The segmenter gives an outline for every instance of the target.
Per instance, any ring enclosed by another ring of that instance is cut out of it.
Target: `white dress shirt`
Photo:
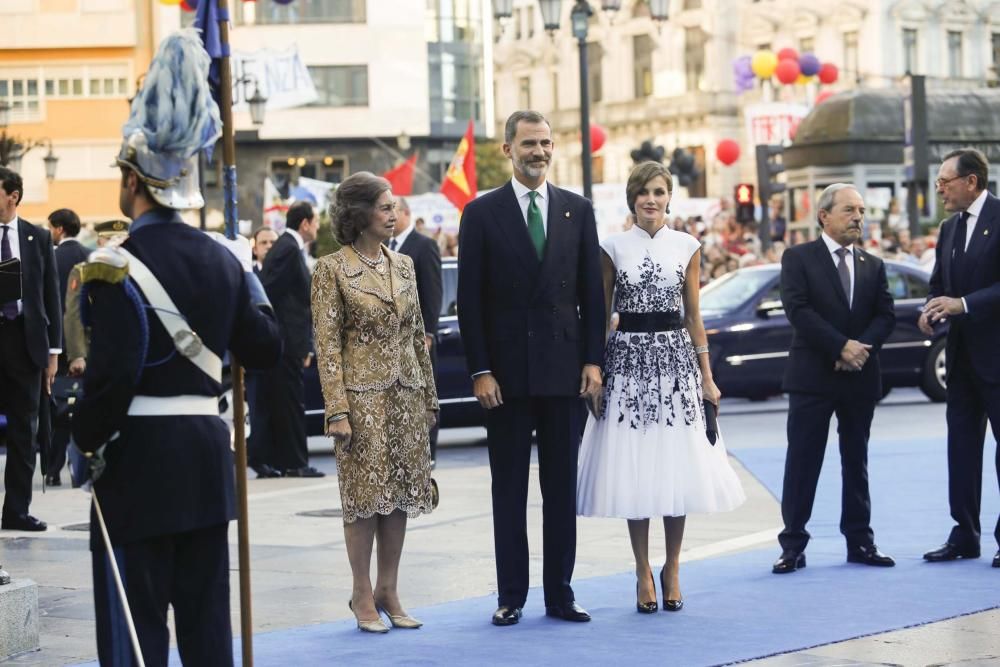
[[[396,242],[394,250],[396,252],[400,252],[401,247],[408,237],[415,229],[415,222],[411,220],[411,222],[409,226],[399,234],[393,237],[390,241],[394,240]]]
[[[843,260],[847,265],[850,278],[850,290],[847,295],[849,306],[853,306],[853,294],[855,283],[854,246],[842,246],[824,232],[821,236],[828,249],[831,254],[835,268],[840,264],[840,258],[837,252],[843,247],[848,251]]]
[[[515,177],[511,182],[526,225],[527,225],[527,213],[531,199],[529,194],[532,190],[518,181]],[[536,199],[536,203],[540,209],[544,231],[547,239],[548,205],[549,198],[548,195],[547,183],[545,181],[534,191],[538,193]]]
[[[301,252],[305,249],[305,244],[304,240],[301,236],[298,231],[290,228],[286,228],[284,233],[291,235],[295,240]]]
[[[969,215],[966,222],[967,226],[965,244],[965,250],[968,251],[968,246],[971,241],[975,227],[987,197],[987,190],[984,190],[973,202],[966,210]]]

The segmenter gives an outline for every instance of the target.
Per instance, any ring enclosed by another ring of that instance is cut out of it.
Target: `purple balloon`
[[[751,56],[746,55],[736,58],[733,62],[733,66],[734,74],[738,77],[744,77],[753,76],[751,64]]]
[[[805,53],[800,55],[799,59],[799,63],[801,74],[807,76],[817,75],[821,67],[820,61],[813,53]]]
[[[293,0],[274,0],[274,2],[280,5],[286,5],[290,4]]]

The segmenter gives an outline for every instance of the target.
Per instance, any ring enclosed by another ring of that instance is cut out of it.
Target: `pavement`
[[[345,552],[334,460],[325,437],[310,440],[311,463],[329,475],[323,479],[250,479],[249,494],[254,632],[265,632],[349,618],[350,573]],[[435,477],[441,489],[441,504],[433,514],[410,521],[401,567],[400,594],[409,609],[495,593],[489,469],[483,429],[453,429],[442,431]],[[81,529],[88,519],[89,496],[64,486],[42,492],[38,487],[31,512],[49,522],[50,530],[42,534],[0,532],[0,563],[15,577],[29,577],[39,584],[41,650],[10,659],[10,665],[68,665],[95,660],[92,596],[87,532]],[[1000,609],[814,648],[754,662],[767,666],[888,664],[895,665],[1000,665]],[[760,568],[766,571],[779,550],[775,539],[781,524],[778,500],[734,459],[734,465],[748,494],[747,502],[733,513],[688,518],[683,559],[688,561],[761,548]],[[917,390],[894,390],[875,412],[872,441],[945,437],[944,405],[930,403]],[[783,447],[787,402],[780,398],[759,402],[724,399],[720,419],[728,448]],[[629,572],[633,566],[625,524],[620,520],[580,519],[575,579]],[[541,586],[541,500],[536,481],[532,483],[529,499],[529,537],[532,547],[531,586]],[[232,550],[233,628],[240,627],[235,545]],[[654,525],[651,538],[653,563],[663,560],[662,527]],[[622,605],[632,605],[634,590],[622,591]],[[985,537],[983,557],[992,556],[993,546]],[[236,522],[231,529],[231,545],[236,543]],[[494,609],[482,608],[484,623]],[[983,493],[997,493],[988,482]],[[945,489],[932,491],[946,499]]]

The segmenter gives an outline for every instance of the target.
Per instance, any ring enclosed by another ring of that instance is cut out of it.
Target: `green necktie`
[[[543,260],[546,240],[541,211],[535,200],[539,193],[535,191],[529,191],[530,202],[527,211],[527,222],[529,235],[536,250],[539,260]]]

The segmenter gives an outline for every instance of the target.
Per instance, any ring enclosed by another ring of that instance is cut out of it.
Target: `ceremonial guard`
[[[106,247],[93,253],[82,271],[84,323],[91,327],[91,343],[84,380],[84,396],[73,418],[73,435],[78,446],[89,455],[93,488],[91,542],[98,650],[101,665],[132,665],[129,611],[145,665],[167,665],[169,649],[168,607],[172,606],[178,649],[184,665],[233,665],[229,580],[228,522],[236,517],[234,463],[229,432],[218,413],[218,398],[222,391],[222,358],[228,348],[246,367],[265,368],[278,362],[280,343],[274,316],[252,272],[247,242],[226,247],[181,220],[178,210],[202,207],[203,199],[197,188],[197,152],[212,148],[220,134],[220,115],[207,87],[209,60],[194,30],[174,34],[162,44],[133,103],[117,164],[121,170],[120,207],[133,221],[128,239],[117,248]]]

